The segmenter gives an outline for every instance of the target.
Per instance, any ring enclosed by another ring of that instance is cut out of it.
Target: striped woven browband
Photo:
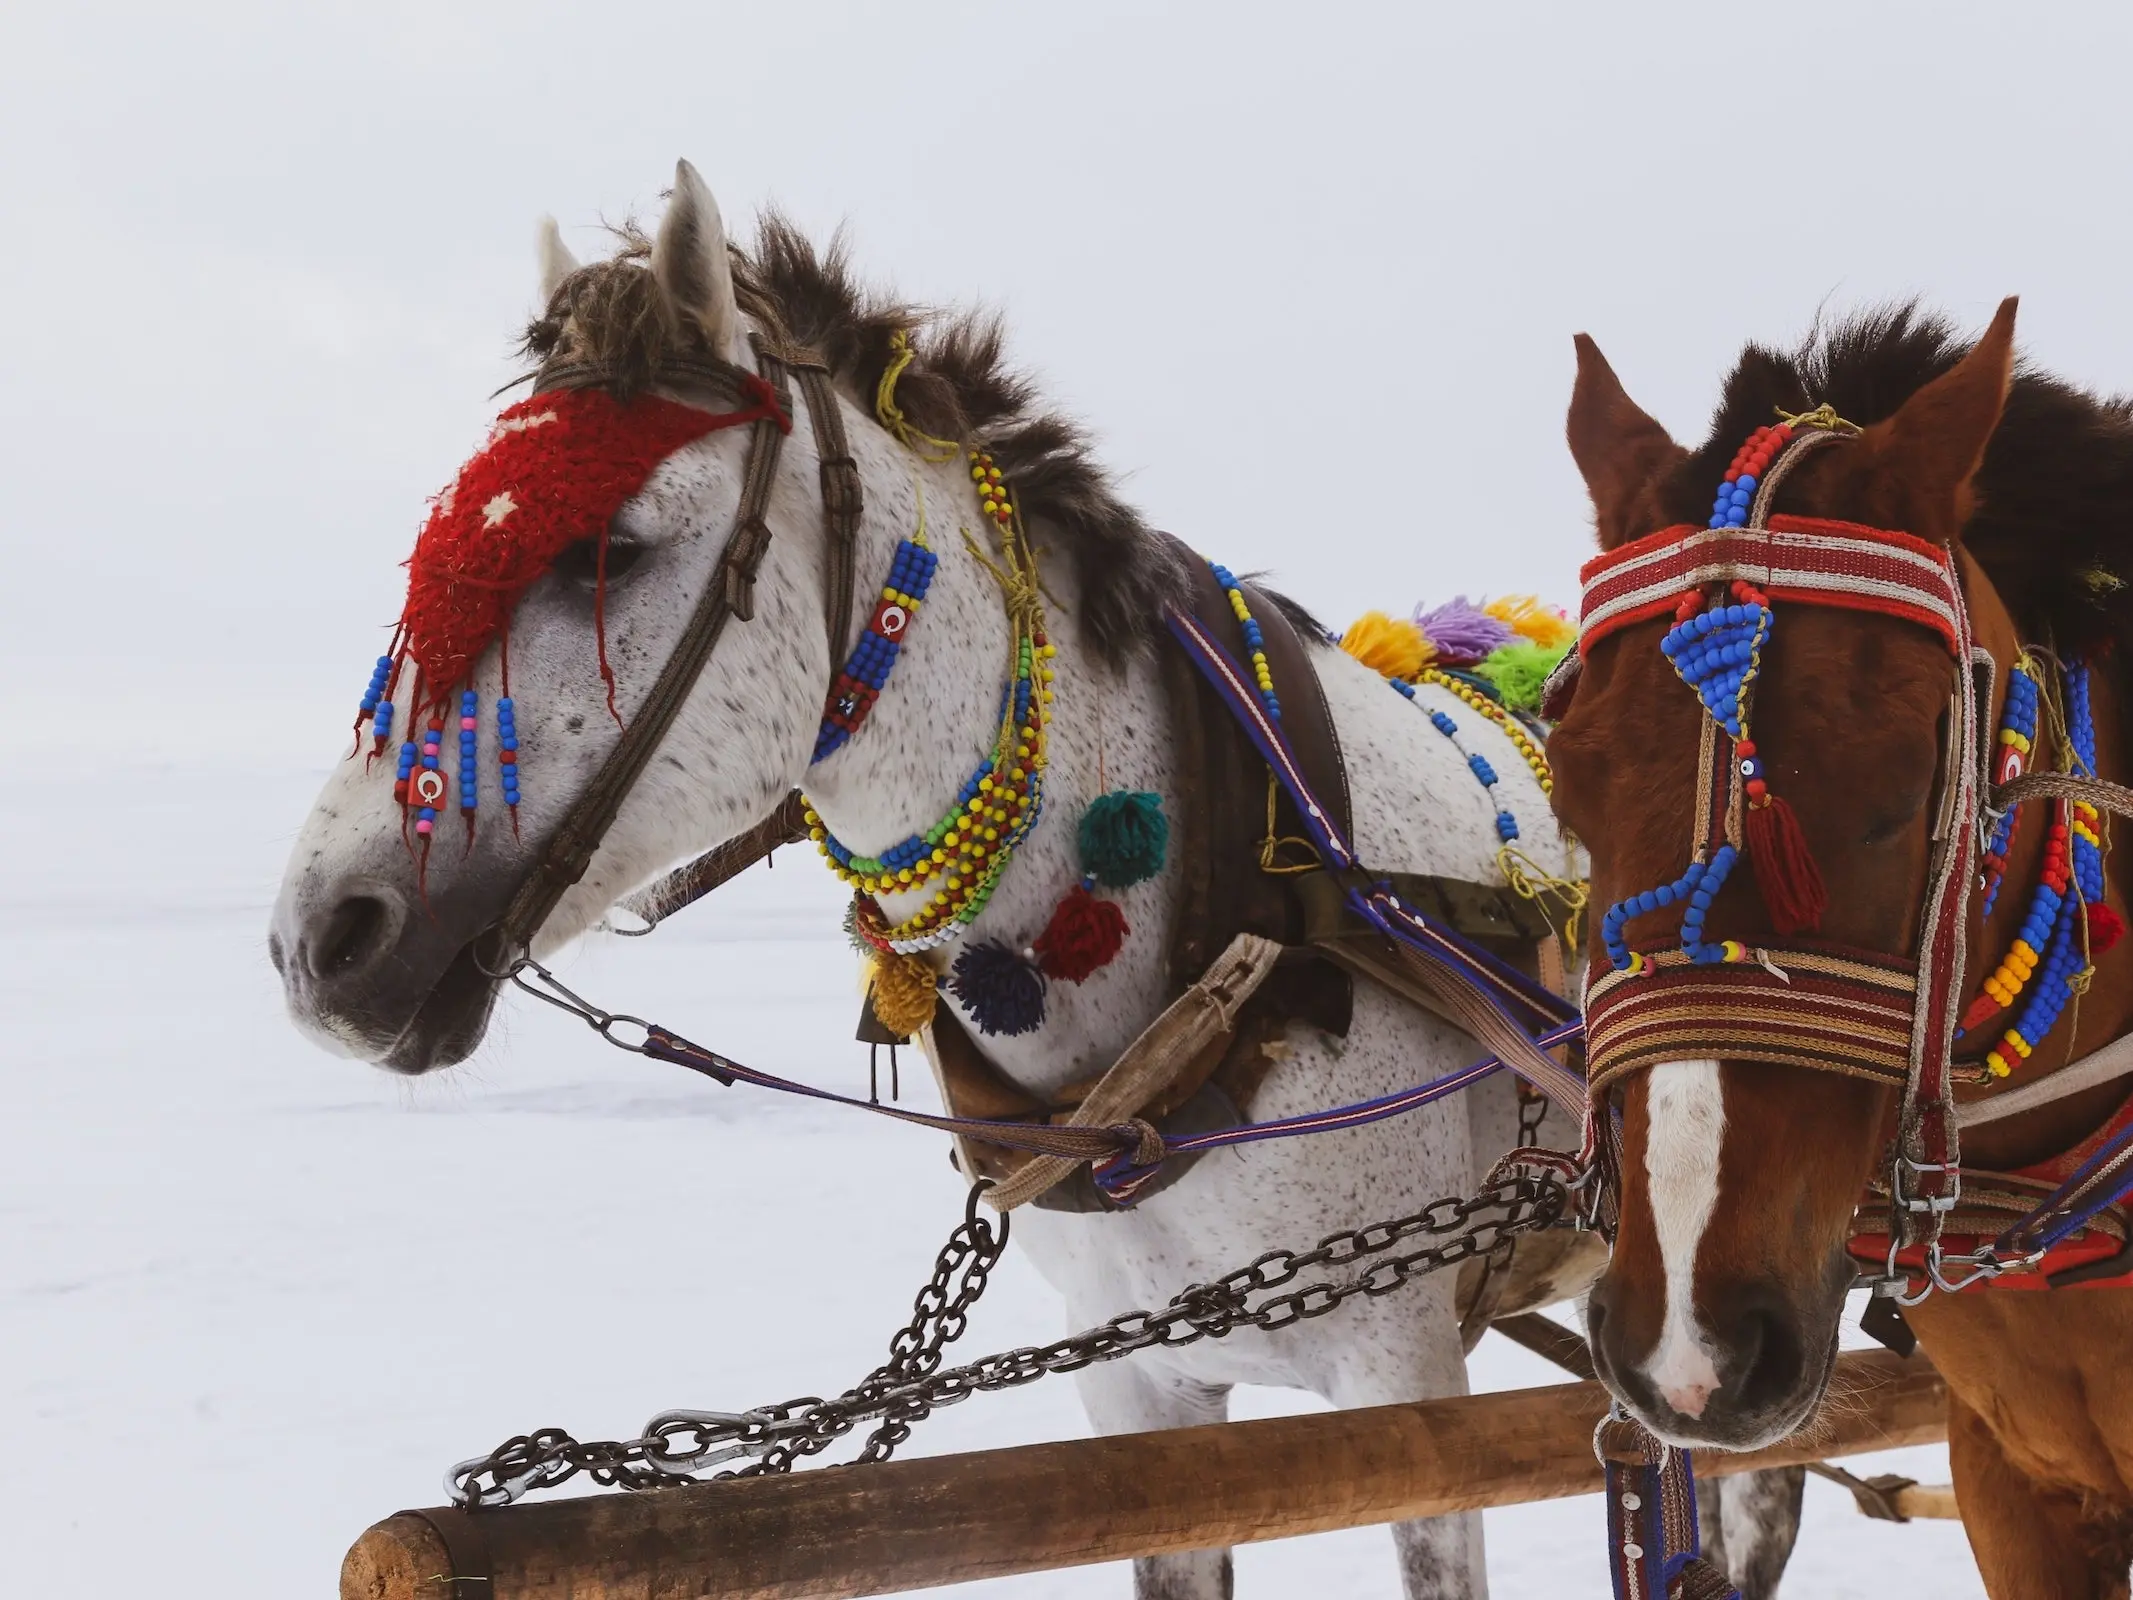
[[[1669,614],[1685,592],[1737,580],[1752,582],[1773,600],[1789,600],[1900,617],[1935,631],[1954,655],[1960,652],[1962,601],[1954,560],[1945,548],[1905,534],[1827,519],[1773,515],[1766,526],[1698,529],[1683,525],[1666,528],[1597,557],[1582,568],[1581,654],[1612,632],[1636,622]]]
[[[1916,996],[1915,964],[1880,954],[1833,948],[1817,950],[1789,949],[1775,955],[1785,976],[1755,964],[1697,965],[1681,949],[1654,952],[1639,973],[1607,970],[1586,989],[1587,1061],[1591,1093],[1598,1098],[1616,1076],[1664,1062],[1700,1059],[1754,1060],[1842,1073],[1901,1088],[1908,1078]]]

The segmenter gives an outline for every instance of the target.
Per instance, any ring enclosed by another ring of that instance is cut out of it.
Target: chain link
[[[835,1400],[807,1396],[741,1413],[672,1411],[655,1418],[637,1440],[585,1442],[555,1427],[509,1439],[488,1455],[456,1464],[445,1481],[452,1502],[474,1508],[501,1506],[584,1473],[601,1484],[636,1490],[669,1486],[741,1456],[757,1459],[718,1477],[782,1474],[867,1421],[879,1420],[857,1459],[884,1461],[931,1412],[979,1393],[1009,1389],[1155,1347],[1176,1349],[1251,1326],[1270,1331],[1329,1314],[1356,1296],[1380,1297],[1436,1271],[1497,1252],[1521,1234],[1550,1227],[1563,1218],[1571,1191],[1551,1174],[1529,1170],[1495,1177],[1470,1199],[1443,1198],[1407,1216],[1326,1236],[1306,1251],[1273,1250],[1212,1282],[1190,1286],[1159,1309],[1133,1311],[1051,1344],[996,1353],[959,1367],[940,1371],[943,1349],[959,1337],[1007,1241],[1006,1217],[991,1223],[978,1210],[979,1185],[915,1301],[912,1319],[891,1341],[889,1360]],[[1383,1256],[1347,1278],[1288,1286],[1322,1268],[1340,1268]],[[1420,1235],[1433,1241],[1405,1254],[1386,1254]]]

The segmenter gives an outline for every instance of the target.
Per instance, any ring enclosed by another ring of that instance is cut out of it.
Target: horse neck
[[[873,855],[930,826],[949,809],[961,784],[993,747],[1002,687],[1011,672],[1013,637],[1001,586],[965,538],[996,563],[999,549],[973,499],[964,461],[930,463],[897,445],[869,421],[847,417],[865,483],[866,513],[858,545],[859,619],[871,614],[897,544],[916,531],[922,493],[927,542],[940,561],[886,686],[864,725],[843,748],[809,769],[803,787],[829,830],[855,851]],[[1040,519],[1030,530],[1040,563],[1056,677],[1042,817],[1014,853],[992,897],[962,939],[933,954],[941,971],[968,945],[994,939],[1025,951],[1081,874],[1075,838],[1078,817],[1095,795],[1119,787],[1175,794],[1168,724],[1152,661],[1141,656],[1115,667],[1085,647],[1075,619],[1079,586]],[[971,1035],[994,1066],[1032,1092],[1046,1094],[1107,1067],[1165,1003],[1171,900],[1165,877],[1117,895],[1131,928],[1120,957],[1082,985],[1050,984],[1045,1025],[1020,1037]],[[892,919],[917,909],[918,895],[882,897]]]

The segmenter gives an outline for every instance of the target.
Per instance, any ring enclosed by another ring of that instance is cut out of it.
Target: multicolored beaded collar
[[[855,927],[876,950],[901,955],[916,954],[956,939],[984,908],[1018,843],[1035,824],[1042,808],[1047,709],[1052,697],[1054,647],[1046,637],[1033,556],[1003,495],[992,491],[999,471],[983,452],[972,451],[972,474],[999,534],[999,561],[992,560],[964,533],[970,551],[1000,583],[1012,624],[1013,656],[991,751],[962,784],[948,812],[930,827],[875,857],[860,855],[833,837],[811,806],[808,817],[811,834],[834,872],[864,896],[921,889],[938,881],[940,885],[917,913],[892,926],[872,902],[863,902]]]
[[[2086,988],[2096,958],[2123,936],[2123,924],[2105,902],[2104,837],[2100,813],[2085,802],[2055,801],[2036,888],[2012,946],[1962,1016],[1958,1037],[1972,1035],[2014,1007],[2026,992],[2027,1002],[1983,1060],[1987,1075],[2005,1078],[2045,1039],[2074,996]],[[2038,742],[2046,669],[2036,656],[2025,654],[2012,671],[1999,737],[1994,779],[2002,785],[2021,775]],[[2074,661],[2063,669],[2065,707],[2060,745],[2061,770],[2094,777],[2096,757],[2088,664]],[[1984,915],[1992,916],[2019,818],[2012,808],[1999,819],[1988,842],[1984,875]]]
[[[876,1018],[893,1034],[910,1036],[931,1022],[943,980],[924,954],[960,938],[986,909],[1013,855],[1042,815],[1056,649],[1046,636],[1036,563],[999,467],[987,452],[972,449],[967,460],[979,508],[996,530],[997,560],[964,533],[966,547],[1000,585],[1010,616],[1014,655],[991,751],[965,779],[944,816],[875,857],[858,853],[833,836],[812,804],[804,815],[811,834],[833,872],[856,890],[850,926],[855,939],[874,956],[868,995]],[[1043,932],[1020,950],[995,939],[962,950],[945,982],[983,1034],[1027,1033],[1042,1024],[1049,980],[1081,983],[1116,957],[1130,929],[1119,907],[1093,893],[1098,886],[1125,887],[1154,875],[1163,865],[1167,829],[1157,795],[1121,792],[1098,797],[1080,821],[1083,875],[1055,907]],[[818,742],[818,760],[849,740],[878,696],[937,562],[923,543],[923,529],[903,544],[876,616],[833,693]],[[874,896],[931,889],[932,893],[913,914],[892,925]],[[936,442],[916,434],[905,442],[924,455]],[[893,407],[893,387],[885,384],[879,403]]]

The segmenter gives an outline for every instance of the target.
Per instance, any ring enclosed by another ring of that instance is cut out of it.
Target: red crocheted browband
[[[769,400],[741,412],[712,413],[650,395],[622,404],[603,388],[547,391],[503,411],[486,443],[437,499],[409,560],[409,591],[400,624],[400,643],[419,668],[423,706],[440,708],[507,624],[516,603],[570,545],[604,535],[612,518],[672,452],[712,431],[756,420]],[[601,670],[613,689],[600,629]]]

